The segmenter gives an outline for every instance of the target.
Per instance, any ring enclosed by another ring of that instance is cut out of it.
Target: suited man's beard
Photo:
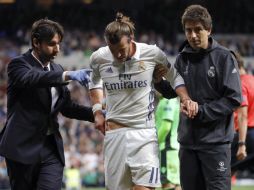
[[[44,64],[45,64],[54,60],[56,56],[57,55],[52,53],[52,54],[41,53],[39,56],[39,60]]]

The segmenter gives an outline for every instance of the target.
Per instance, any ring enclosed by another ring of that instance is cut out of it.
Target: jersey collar
[[[132,41],[135,45],[136,46],[136,50],[134,54],[131,59],[133,59],[138,60],[140,57],[140,47],[139,43],[138,43],[134,41]]]

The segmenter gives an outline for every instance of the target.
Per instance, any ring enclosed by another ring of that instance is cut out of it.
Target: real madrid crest
[[[144,70],[142,71],[146,70],[146,67],[144,61],[140,61],[139,64],[139,70]]]
[[[210,67],[207,73],[210,78],[216,77],[215,76],[215,67],[214,66],[210,66]]]

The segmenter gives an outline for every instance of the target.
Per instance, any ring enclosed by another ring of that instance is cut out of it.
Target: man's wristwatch
[[[239,141],[238,144],[238,146],[244,146],[246,144],[245,141]]]

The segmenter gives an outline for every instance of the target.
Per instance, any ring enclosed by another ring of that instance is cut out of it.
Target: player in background
[[[161,173],[161,178],[162,188],[165,190],[181,190],[180,183],[180,176],[179,159],[178,155],[179,151],[179,144],[177,141],[177,131],[179,123],[180,103],[178,98],[168,99],[164,98],[160,98],[159,102],[156,109],[155,115],[159,146],[160,151]]]
[[[190,100],[181,76],[177,73],[175,69],[168,61],[166,56],[157,46],[140,43],[134,41],[134,25],[129,18],[120,13],[117,13],[116,20],[108,24],[105,30],[105,38],[107,46],[99,49],[92,54],[90,64],[93,71],[91,78],[90,89],[90,96],[92,101],[95,120],[95,125],[102,133],[106,132],[104,144],[105,166],[105,174],[106,188],[110,190],[152,190],[156,187],[160,187],[159,156],[158,142],[155,125],[154,112],[154,105],[153,73],[156,65],[164,65],[168,72],[166,76],[173,88],[180,97],[181,102],[187,107],[188,116],[193,117],[197,111],[197,104]],[[106,110],[106,118],[102,112],[103,86],[105,90]]]
[[[238,63],[240,76],[242,87],[243,101],[240,106],[235,112],[235,128],[236,132],[234,138],[231,148],[232,152],[231,166],[232,174],[233,174],[238,170],[250,169],[250,170],[254,171],[254,84],[254,76],[247,73],[244,67],[244,61],[240,54],[236,52],[236,59]]]

